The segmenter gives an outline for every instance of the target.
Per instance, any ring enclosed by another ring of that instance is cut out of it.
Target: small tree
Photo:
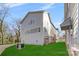
[[[9,38],[9,42],[11,42],[12,44],[13,40],[13,37],[11,33],[10,33],[8,37]]]

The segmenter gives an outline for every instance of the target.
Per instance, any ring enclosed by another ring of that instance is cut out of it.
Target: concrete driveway
[[[2,52],[7,48],[16,44],[7,44],[5,45],[0,45],[0,56]]]

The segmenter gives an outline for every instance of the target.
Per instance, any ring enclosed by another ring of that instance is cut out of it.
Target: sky
[[[22,18],[26,15],[28,15],[26,14],[30,11],[35,11],[44,10],[48,12],[50,14],[51,20],[55,27],[59,29],[60,31],[60,24],[63,22],[64,18],[64,4],[62,3],[17,3],[19,4],[13,3],[8,3],[10,4],[5,4],[9,6],[9,11],[10,15],[8,19],[6,19],[6,22],[9,24],[14,24],[14,20],[18,19],[22,20],[20,19],[24,19]]]

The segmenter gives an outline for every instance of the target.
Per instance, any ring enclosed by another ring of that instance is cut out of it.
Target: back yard
[[[7,56],[68,56],[68,54],[66,46],[64,42],[57,42],[57,43],[45,45],[43,46],[37,45],[39,46],[35,45],[25,45],[25,47],[20,50],[17,49],[16,46],[14,46],[10,47],[3,51],[4,52],[0,55]]]

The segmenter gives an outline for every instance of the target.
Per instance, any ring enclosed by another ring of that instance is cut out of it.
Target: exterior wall
[[[44,30],[43,28],[44,40],[47,36],[48,38],[48,43],[51,43],[55,41],[53,39],[54,37],[55,32],[56,34],[55,30],[56,30],[50,22],[50,20],[49,16],[47,12],[44,12],[43,17],[44,17],[43,20],[43,26]]]
[[[56,42],[57,36],[57,30],[51,25],[53,24],[50,24],[51,28],[50,26],[50,35],[52,38],[51,37],[51,42]]]
[[[79,44],[77,43],[79,43],[78,39],[79,41],[78,36],[78,4],[77,4],[73,3],[75,4],[70,4],[70,14],[73,24],[73,30],[72,28],[73,34],[72,46],[73,45],[71,48],[72,48],[72,47],[77,49],[77,48]],[[74,51],[72,53],[77,50],[71,49]],[[72,55],[77,55],[75,53]]]
[[[72,5],[71,9],[72,7],[71,11],[72,9],[71,16],[73,23],[73,28],[72,31],[73,29],[73,34],[74,46],[77,45],[78,40],[77,42],[78,38],[78,4],[70,4]]]
[[[49,40],[50,30],[50,25],[49,18],[47,12],[44,12],[43,17],[44,17],[43,20],[43,28],[44,28],[43,32],[44,36],[44,40],[47,40],[47,44],[51,41]]]
[[[56,31],[55,27],[51,24],[49,16],[47,12],[32,12],[28,14],[28,15],[22,23],[21,28],[21,43],[30,44],[41,45],[50,43],[55,42],[56,38],[55,39],[56,35]],[[40,28],[40,32],[36,32],[38,31],[34,29],[39,28]],[[31,31],[31,32],[30,33],[30,31]]]
[[[66,8],[65,13],[65,17],[64,15],[65,19],[69,17],[71,17],[72,23],[73,28],[70,30],[66,30],[66,39],[68,47],[70,51],[68,52],[71,52],[71,55],[79,55],[79,53],[76,52],[79,52],[73,49],[79,49],[79,35],[78,37],[79,33],[79,22],[78,24],[79,20],[78,17],[79,17],[78,13],[79,14],[78,10],[79,12],[79,4],[75,3],[67,3],[69,4],[65,4],[65,10]]]
[[[28,15],[26,19],[25,19],[21,26],[21,43],[29,44],[42,45],[43,45],[44,42],[43,37],[43,14],[41,13],[31,13],[29,14]],[[40,32],[29,33],[30,30],[31,32],[31,30],[36,28],[40,28]],[[30,23],[28,23],[32,20],[33,20],[31,25]]]

